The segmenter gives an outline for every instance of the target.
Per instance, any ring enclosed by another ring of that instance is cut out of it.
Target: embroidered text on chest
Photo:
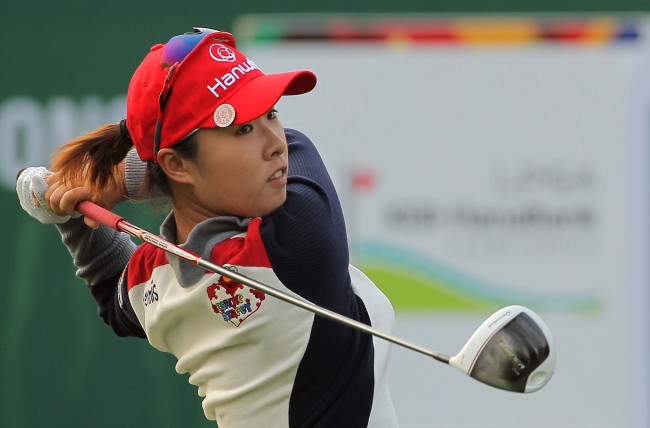
[[[233,281],[228,278],[221,277],[217,283],[210,285],[206,290],[214,312],[222,316],[225,322],[229,321],[237,327],[247,318],[259,309],[262,303],[265,298],[265,294],[249,287],[245,287],[241,284]]]

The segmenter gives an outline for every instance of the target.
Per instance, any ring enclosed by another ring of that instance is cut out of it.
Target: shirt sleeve
[[[122,274],[107,279],[97,284],[91,286],[90,290],[98,305],[98,314],[104,321],[108,325],[112,328],[115,334],[121,337],[130,336],[142,338],[146,338],[146,334],[139,322],[130,302],[127,289],[126,280],[128,274],[127,267]]]
[[[125,172],[124,177],[126,188],[128,198],[132,201],[137,202],[143,201],[149,199],[165,199],[170,198],[161,189],[154,185],[150,191],[146,189],[144,185],[147,173],[147,162],[142,161],[139,157],[134,147],[127,154],[125,158]]]
[[[283,283],[312,302],[330,307],[334,307],[350,302],[346,287],[349,283],[349,253],[344,218],[337,194],[328,172],[316,148],[306,135],[287,128],[286,132],[289,154],[289,170],[286,201],[278,210],[263,218],[260,233],[274,270]]]
[[[63,241],[72,257],[77,268],[76,274],[85,281],[98,306],[98,314],[113,330],[118,336],[128,336],[145,337],[144,331],[140,325],[127,297],[126,300],[121,278],[125,277],[127,265],[131,256],[137,247],[126,234],[118,232],[103,225],[96,229],[91,229],[84,224],[83,218],[71,220],[63,224],[57,225]]]
[[[127,234],[116,231],[102,224],[98,229],[93,229],[86,226],[82,218],[72,219],[65,223],[57,225],[63,241],[72,257],[77,268],[76,274],[89,285],[94,284],[120,273],[124,269],[136,247]]]

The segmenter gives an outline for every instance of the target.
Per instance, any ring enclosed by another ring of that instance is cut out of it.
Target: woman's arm
[[[126,234],[114,230],[102,225],[95,229],[87,227],[81,219],[72,219],[65,223],[57,225],[63,241],[72,257],[77,268],[76,274],[85,281],[98,306],[98,314],[113,330],[119,336],[147,337],[144,332],[130,304],[126,290],[126,285],[121,281],[126,275],[129,259],[137,247]]]
[[[98,224],[90,219],[80,219],[73,210],[80,201],[89,199],[90,192],[83,186],[71,186],[60,181],[58,175],[42,167],[27,169],[20,174],[17,180],[17,191],[21,206],[30,215],[43,223],[55,223],[63,240],[77,267],[77,275],[86,282],[99,307],[99,315],[110,325],[119,336],[129,335],[144,337],[144,333],[127,299],[120,299],[120,274],[124,272],[130,258],[136,247],[127,235]],[[123,163],[119,167],[120,184],[113,189],[106,189],[102,196],[101,204],[110,208],[125,197],[123,182],[125,183]]]
[[[260,230],[271,263],[275,272],[284,283],[310,300],[331,306],[346,302],[349,297],[343,290],[349,285],[348,265],[349,257],[347,237],[342,210],[336,191],[325,166],[316,148],[306,135],[294,130],[286,129],[289,154],[289,171],[286,202],[277,210],[264,218]]]

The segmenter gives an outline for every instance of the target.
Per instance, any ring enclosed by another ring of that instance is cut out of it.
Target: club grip
[[[81,201],[76,207],[76,211],[114,229],[119,231],[118,226],[119,223],[124,220],[123,218],[110,211],[103,208],[89,201]]]

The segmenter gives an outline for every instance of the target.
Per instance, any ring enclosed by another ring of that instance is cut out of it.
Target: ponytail
[[[133,144],[126,131],[125,124],[114,124],[102,126],[65,144],[54,152],[52,170],[58,172],[62,181],[67,184],[89,186],[93,199],[99,197],[106,188],[122,187],[118,166],[126,156]]]

